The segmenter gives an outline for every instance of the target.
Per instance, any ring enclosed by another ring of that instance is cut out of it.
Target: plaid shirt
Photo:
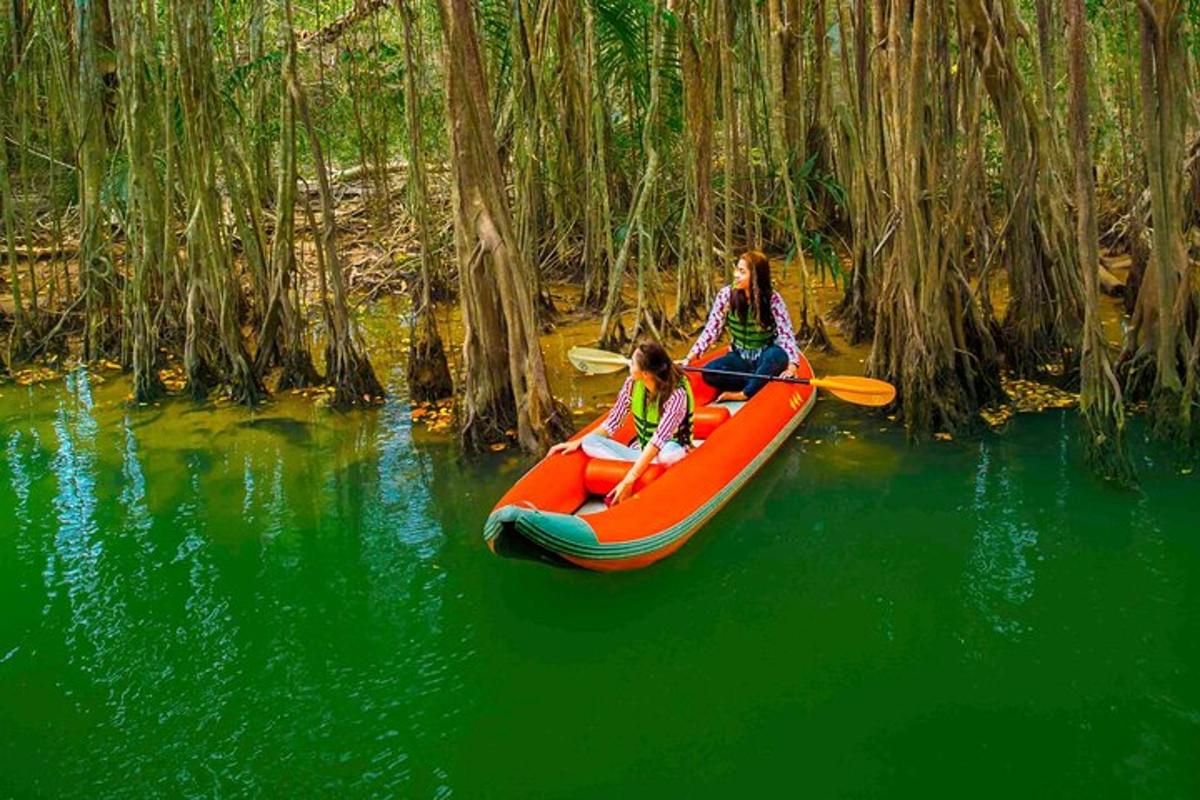
[[[722,333],[732,304],[732,287],[726,286],[718,292],[704,329],[696,342],[689,352],[687,358],[691,360],[701,355],[712,346]],[[790,363],[796,364],[800,362],[799,350],[785,302],[778,292],[773,292],[771,300],[771,309],[776,329],[775,344],[782,348],[787,355]],[[752,359],[757,357],[759,353],[742,353]]]

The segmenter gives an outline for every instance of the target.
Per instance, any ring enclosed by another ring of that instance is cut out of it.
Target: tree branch
[[[300,44],[305,47],[332,43],[351,27],[366,19],[387,5],[390,0],[357,0],[354,7],[348,12],[327,25],[315,31],[300,35]]]

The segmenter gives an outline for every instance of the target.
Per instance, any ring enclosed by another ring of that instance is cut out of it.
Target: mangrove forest
[[[968,430],[1008,401],[1016,380],[1076,394],[1094,462],[1104,475],[1129,477],[1125,418],[1144,410],[1152,433],[1186,448],[1195,441],[1200,387],[1200,100],[1200,6],[1193,0],[401,0],[6,0],[0,26],[1,369],[107,362],[132,373],[131,404],[151,403],[169,392],[254,406],[281,391],[325,386],[336,409],[376,405],[385,393],[360,324],[361,309],[385,295],[406,297],[408,394],[417,402],[453,397],[455,427],[468,449],[509,441],[539,453],[572,429],[571,413],[552,392],[540,337],[564,320],[592,320],[590,344],[619,351],[647,337],[677,344],[692,338],[743,250],[764,250],[797,282],[796,333],[802,348],[862,347],[862,372],[898,387],[893,411],[912,437]],[[434,310],[454,307],[454,330]]]

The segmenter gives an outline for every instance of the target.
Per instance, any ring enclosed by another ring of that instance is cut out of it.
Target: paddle
[[[885,406],[894,400],[896,392],[894,387],[885,381],[857,376],[833,376],[825,378],[801,378],[777,376],[761,376],[751,373],[718,370],[684,365],[683,370],[707,374],[714,374],[750,378],[762,378],[769,381],[811,385],[826,391],[844,401],[860,405],[876,407]],[[629,359],[616,353],[592,348],[574,347],[568,352],[568,358],[575,367],[586,374],[602,374],[614,372],[629,365]]]

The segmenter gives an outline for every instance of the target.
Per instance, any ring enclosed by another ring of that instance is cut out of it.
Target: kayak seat
[[[585,466],[584,477],[584,485],[590,495],[605,495],[616,486],[629,470],[631,462],[611,459],[589,458]],[[704,406],[696,409],[693,418],[693,439],[698,440],[707,439],[713,431],[730,418],[731,414],[728,409],[720,406]],[[651,464],[640,477],[635,485],[634,492],[639,491],[651,483],[665,471],[666,467],[660,464]]]
[[[630,461],[596,458],[590,458],[585,466],[584,484],[589,494],[602,496],[608,494],[624,477],[632,465]],[[634,487],[636,493],[652,482],[667,469],[661,464],[650,464],[639,478]]]
[[[730,409],[716,405],[707,405],[695,409],[693,417],[693,440],[705,440],[719,427],[731,417]]]

